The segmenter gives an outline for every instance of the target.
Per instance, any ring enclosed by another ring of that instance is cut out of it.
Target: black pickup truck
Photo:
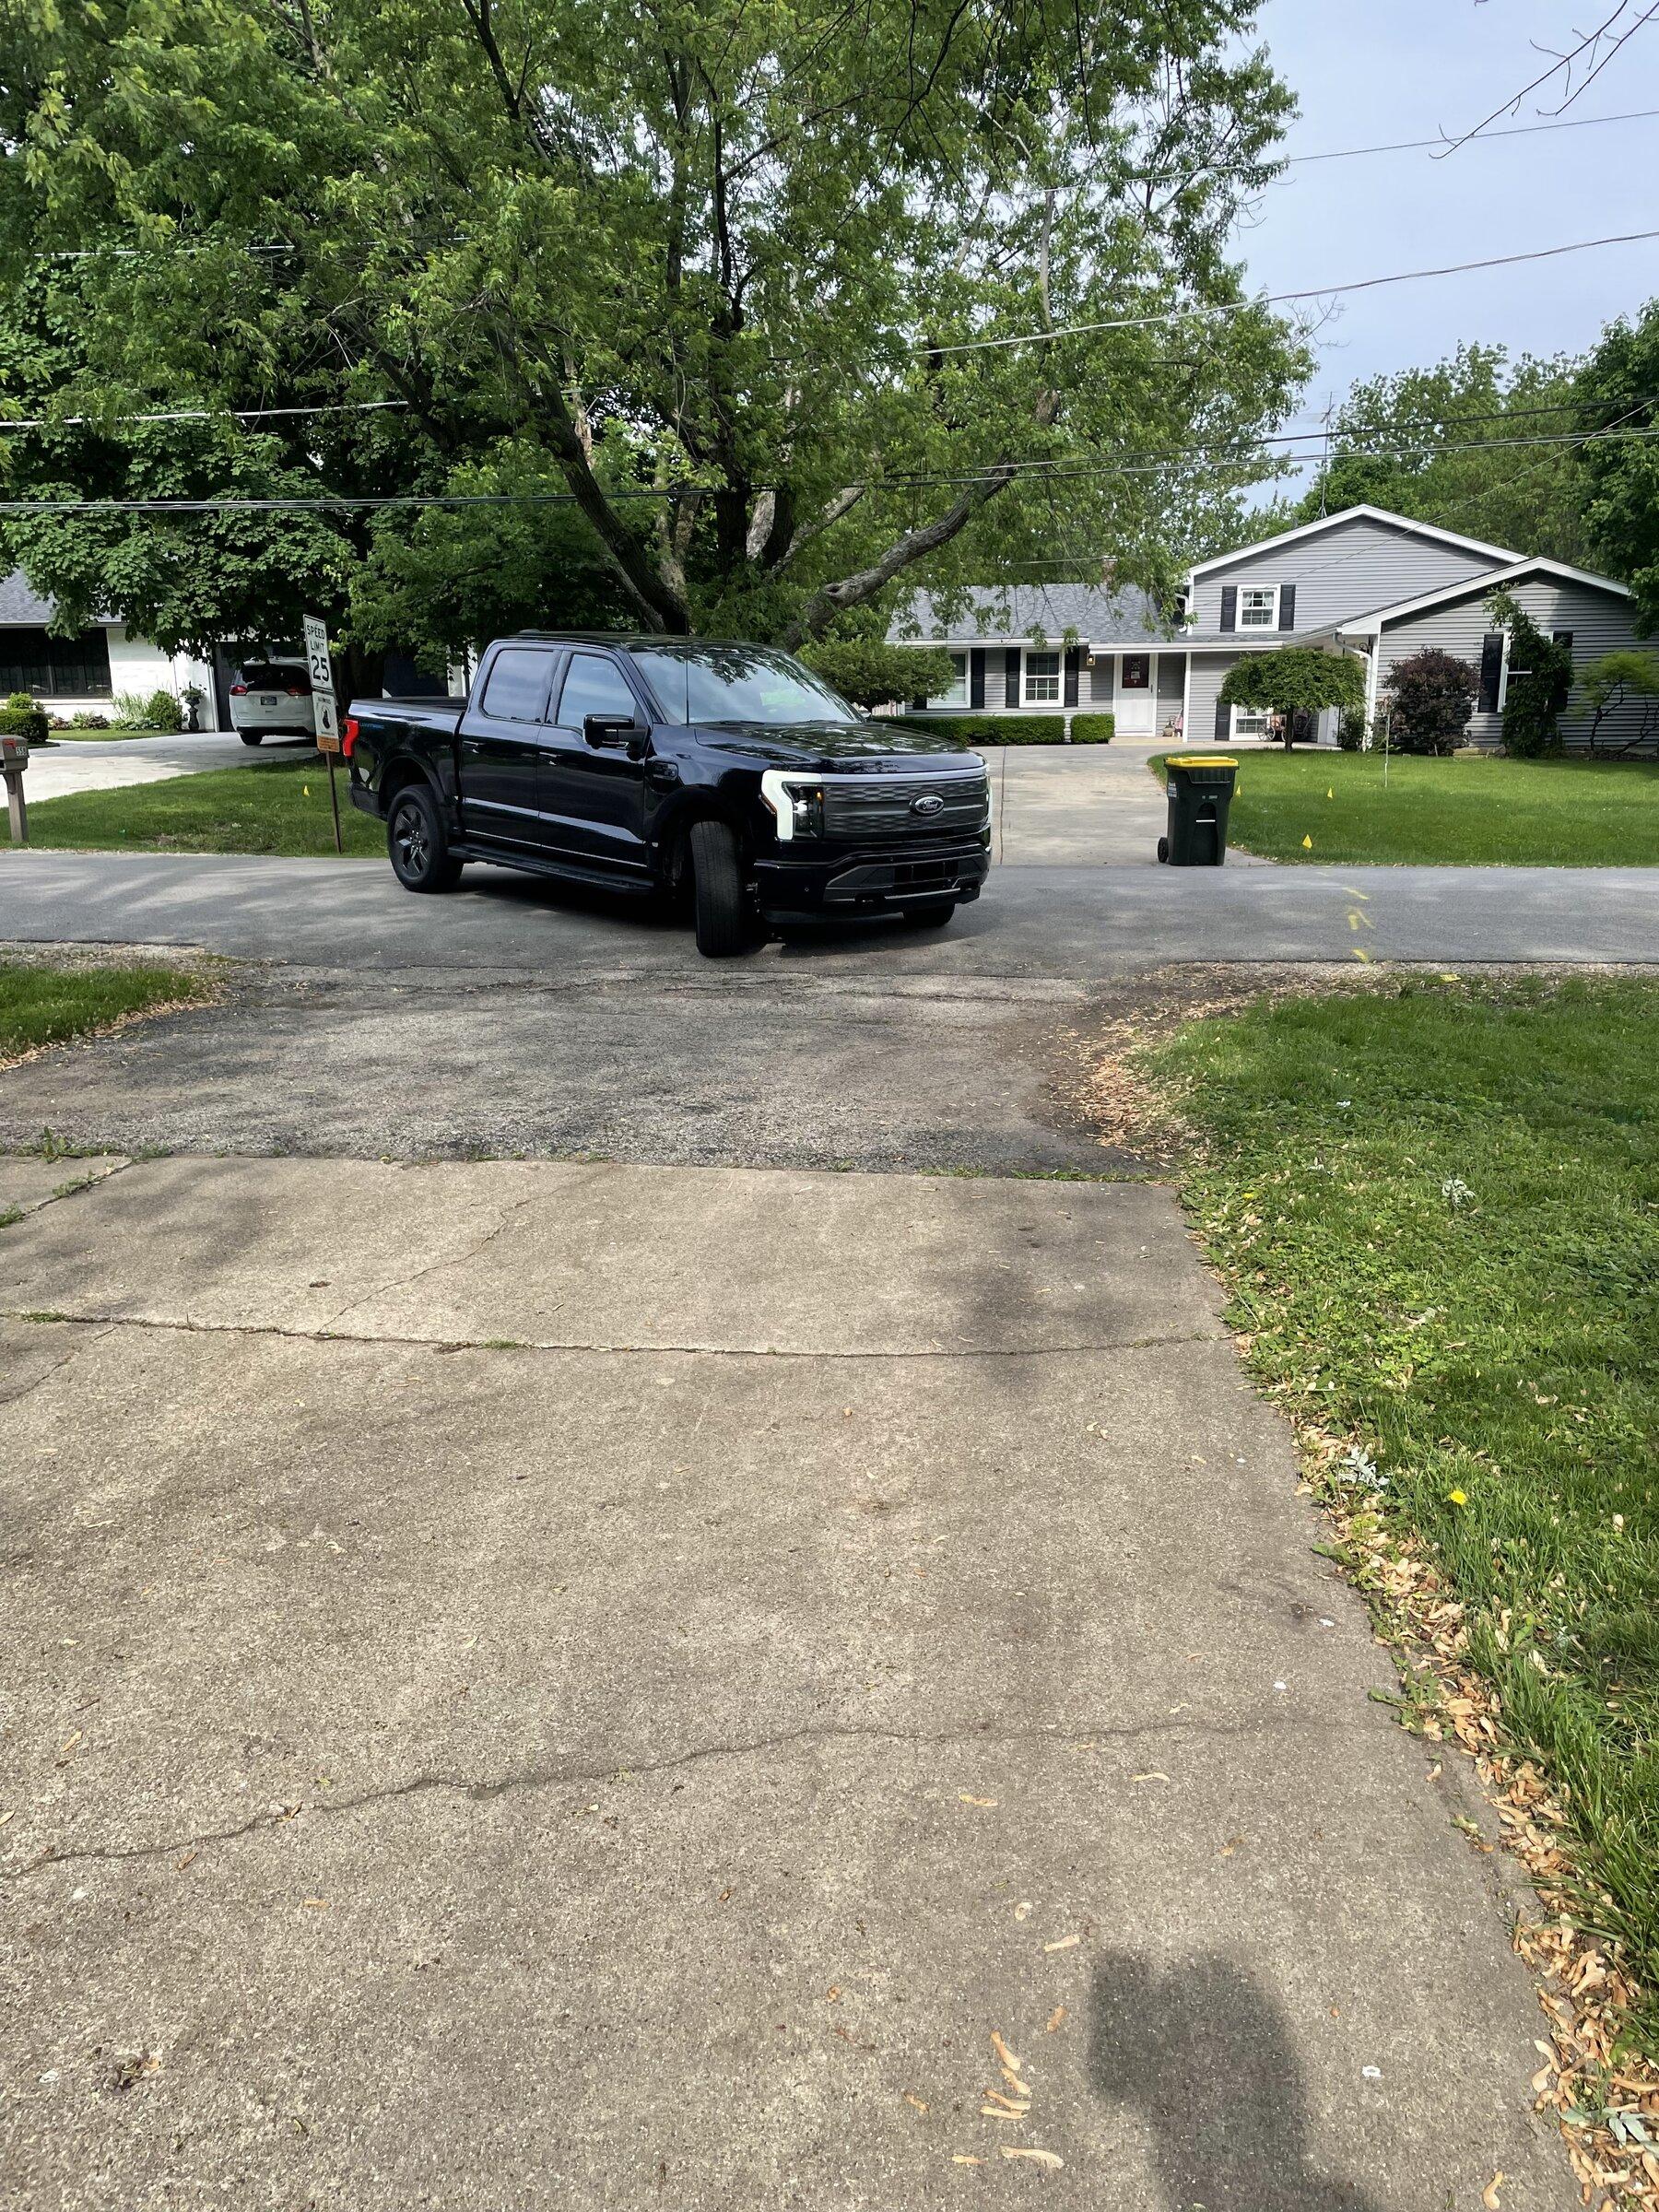
[[[976,755],[918,729],[863,718],[796,660],[767,647],[659,637],[524,633],[489,646],[465,701],[353,700],[343,733],[354,805],[386,820],[391,865],[406,888],[425,892],[453,888],[465,861],[492,862],[636,895],[689,901],[700,951],[715,958],[743,951],[769,924],[891,910],[919,928],[945,924],[959,903],[977,898],[990,864],[987,770]]]

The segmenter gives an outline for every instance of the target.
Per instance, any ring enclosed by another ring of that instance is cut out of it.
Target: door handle
[[[648,767],[646,772],[647,780],[654,788],[665,789],[672,788],[680,782],[680,773],[677,766],[670,762],[654,759]]]

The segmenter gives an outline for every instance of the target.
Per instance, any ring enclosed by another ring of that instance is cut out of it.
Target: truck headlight
[[[818,838],[824,834],[824,791],[821,783],[809,777],[794,775],[776,770],[766,770],[761,776],[761,796],[775,818],[778,841],[790,842],[798,838]]]

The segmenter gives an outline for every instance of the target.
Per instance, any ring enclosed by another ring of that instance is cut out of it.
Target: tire
[[[246,747],[256,747],[262,744],[262,734],[258,733],[240,732],[239,735],[241,743]]]
[[[1166,864],[1169,859],[1169,841],[1167,836],[1160,836],[1158,841],[1157,847],[1157,859],[1159,864]]]
[[[394,797],[387,819],[388,851],[394,875],[406,889],[418,893],[435,893],[452,890],[461,878],[461,863],[450,856],[446,833],[438,807],[430,793],[424,786],[409,785]]]
[[[950,900],[924,905],[910,905],[902,910],[903,926],[914,930],[944,927],[955,915],[957,901]]]
[[[696,947],[701,955],[715,959],[737,956],[752,947],[755,934],[750,924],[736,834],[727,823],[703,819],[692,825],[689,841],[693,872]]]

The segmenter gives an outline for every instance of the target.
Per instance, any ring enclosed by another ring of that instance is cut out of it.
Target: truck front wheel
[[[689,838],[694,886],[695,936],[698,951],[708,958],[732,957],[748,949],[754,938],[747,912],[737,836],[727,823],[703,819],[693,824]]]
[[[388,850],[394,874],[406,888],[418,893],[441,892],[453,888],[461,877],[461,863],[450,856],[444,826],[431,794],[420,786],[411,786],[395,796],[388,818]]]

